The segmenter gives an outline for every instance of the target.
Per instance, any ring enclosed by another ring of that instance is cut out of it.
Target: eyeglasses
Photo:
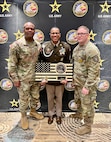
[[[77,33],[78,37],[80,34],[82,36],[87,34],[89,33]]]
[[[53,35],[55,34],[58,35],[56,34],[61,34],[59,33],[49,33]]]

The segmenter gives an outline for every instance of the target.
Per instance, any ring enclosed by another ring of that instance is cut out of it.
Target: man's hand
[[[75,86],[73,82],[71,84],[72,89],[73,88],[75,88]]]
[[[40,85],[44,86],[45,85],[47,84],[45,83],[49,82],[45,79],[43,79],[40,83]]]
[[[67,80],[61,80],[60,83],[65,84],[63,85],[67,84]]]
[[[84,95],[88,95],[89,94],[89,90],[84,87],[82,89],[82,94]]]
[[[20,81],[15,81],[14,84],[15,87],[20,87]]]

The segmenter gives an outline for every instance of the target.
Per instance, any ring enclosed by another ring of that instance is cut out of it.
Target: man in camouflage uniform
[[[34,117],[37,119],[43,119],[43,115],[38,113],[36,113],[37,102],[39,102],[39,87],[40,87],[39,83],[34,81],[35,67],[38,60],[38,56],[40,51],[41,46],[38,42],[34,41],[33,37],[35,32],[35,26],[33,23],[29,22],[28,22],[24,24],[24,36],[20,39],[16,41],[10,45],[9,53],[8,72],[9,76],[12,80],[14,84],[15,88],[16,86],[19,94],[19,107],[21,114],[21,127],[24,129],[28,129],[29,125],[26,113],[26,111],[30,102],[30,116]]]
[[[80,26],[77,31],[77,38],[78,44],[73,51],[72,59],[74,60],[74,78],[73,82],[75,86],[75,92],[74,96],[78,109],[77,108],[77,113],[75,114],[70,115],[70,117],[74,118],[78,117],[84,120],[84,125],[76,129],[76,133],[80,135],[81,135],[92,132],[91,131],[91,125],[93,124],[94,114],[94,102],[96,99],[97,94],[96,91],[96,86],[99,79],[100,73],[100,53],[98,49],[94,44],[89,41],[89,29],[85,26]]]
[[[48,62],[55,63],[62,62],[66,63],[70,62],[70,53],[71,49],[69,45],[66,42],[60,41],[61,36],[60,29],[56,27],[52,27],[50,31],[50,36],[51,40],[44,43],[43,44],[42,46],[43,48],[40,59],[44,62]],[[49,116],[48,120],[48,124],[52,124],[53,122],[54,115],[56,115],[56,120],[57,124],[61,124],[62,106],[62,100],[64,89],[64,84],[65,84],[68,82],[64,79],[56,81],[51,81],[46,84],[47,97],[48,103],[48,112]]]

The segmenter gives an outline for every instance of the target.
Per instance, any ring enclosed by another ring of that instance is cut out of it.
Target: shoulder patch
[[[99,58],[96,54],[93,58],[94,63],[95,62],[99,62]]]

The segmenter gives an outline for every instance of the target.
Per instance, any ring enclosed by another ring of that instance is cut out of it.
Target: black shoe
[[[48,124],[52,124],[53,122],[54,117],[53,116],[49,116],[48,120]]]
[[[61,117],[58,117],[57,115],[56,120],[56,121],[59,126],[62,122]]]

